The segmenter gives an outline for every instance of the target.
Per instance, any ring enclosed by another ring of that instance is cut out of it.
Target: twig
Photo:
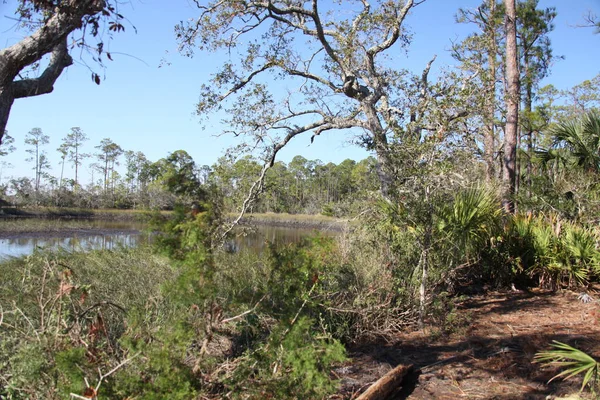
[[[248,314],[249,314],[255,311],[259,304],[265,299],[267,295],[265,294],[254,306],[254,307],[236,316],[225,319],[222,320],[221,323],[227,323],[241,318]]]
[[[313,284],[301,306],[292,320],[289,327],[288,328],[285,332],[283,336],[285,337],[291,328],[295,323],[306,304],[310,298],[311,295],[318,282],[318,280],[316,280]]]
[[[127,310],[123,307],[117,304],[110,301],[102,301],[92,305],[85,310],[76,317],[76,321],[67,329],[67,333],[71,331],[71,330],[80,319],[84,317],[87,313],[94,309],[104,305],[109,305],[114,307],[120,310],[124,313],[127,313]]]
[[[136,354],[120,363],[106,374],[102,374],[101,370],[98,368],[99,379],[97,384],[95,388],[92,388],[91,387],[85,378],[84,379],[87,388],[91,388],[93,390],[93,395],[92,399],[97,399],[99,389],[104,379],[108,377],[130,362],[141,354],[141,352],[136,353]],[[70,397],[73,398],[87,400],[91,398],[78,395],[74,393],[70,393]]]
[[[24,319],[28,322],[32,329],[39,342],[41,343],[41,340],[39,335],[33,324],[29,318],[24,314],[20,308],[16,307],[16,303],[15,305],[15,309],[22,315]]]

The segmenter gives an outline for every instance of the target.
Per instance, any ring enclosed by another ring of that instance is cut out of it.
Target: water
[[[243,249],[251,249],[258,252],[266,250],[268,243],[282,244],[297,243],[306,237],[317,233],[328,236],[332,236],[337,233],[333,231],[319,231],[312,229],[292,227],[283,227],[259,226],[251,229],[241,228],[236,236],[227,242],[225,246],[226,250],[232,252],[237,252]]]
[[[55,250],[60,248],[69,251],[86,251],[98,249],[116,249],[122,247],[132,247],[147,241],[147,237],[139,233],[145,227],[139,222],[110,221],[92,220],[48,220],[40,219],[40,225],[49,227],[50,231],[36,232],[19,232],[4,234],[5,238],[0,238],[0,259],[5,259],[9,257],[16,257],[30,254],[36,249],[51,249]],[[30,224],[31,220],[24,222]]]
[[[85,251],[101,249],[117,249],[123,247],[133,247],[147,242],[147,237],[139,233],[143,228],[143,224],[132,222],[99,221],[95,220],[82,223],[83,228],[78,228],[76,232],[60,232],[26,233],[16,234],[11,238],[0,239],[0,259],[22,256],[30,254],[37,248],[42,249],[57,249],[61,248],[70,251]],[[283,244],[299,242],[303,238],[316,232],[310,229],[261,226],[253,229],[242,229],[237,236],[228,242],[225,247],[227,251],[234,252],[247,248],[260,252],[265,250],[268,242]],[[72,228],[74,221],[65,221],[66,227]],[[321,234],[334,235],[335,233],[326,231]]]
[[[133,247],[144,241],[144,237],[137,233],[104,233],[106,234],[64,237],[25,237],[5,239],[0,239],[0,259],[10,257],[16,257],[31,254],[36,249],[57,249],[61,248],[70,251],[86,251],[100,249],[116,249],[123,246],[128,247]]]

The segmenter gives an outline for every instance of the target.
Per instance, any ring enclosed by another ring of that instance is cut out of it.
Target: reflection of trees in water
[[[260,253],[266,250],[268,243],[282,244],[297,243],[306,237],[314,234],[318,231],[309,229],[290,227],[292,228],[260,226],[242,235],[235,236],[225,244],[225,250],[231,253],[235,253],[243,249],[252,249]],[[331,231],[320,231],[321,234],[334,236],[338,233]]]
[[[6,239],[0,239],[0,258],[8,256],[18,256],[30,254],[37,248],[44,249],[56,249],[60,248],[70,251],[84,251],[106,249],[111,250],[123,247],[133,247],[148,241],[147,237],[139,234],[125,233],[117,233],[113,234],[46,238],[29,238],[25,237]],[[306,229],[275,227],[258,227],[242,236],[236,236],[224,245],[227,252],[236,253],[245,248],[254,250],[260,253],[266,250],[268,243],[284,244],[291,243],[297,243],[307,236],[315,233],[314,230]],[[335,235],[335,232],[326,231],[321,233],[327,235]]]
[[[145,236],[139,234],[123,233],[118,233],[114,234],[109,234],[85,236],[78,236],[55,238],[22,238],[0,239],[0,257],[13,256],[18,256],[30,254],[36,249],[56,249],[61,248],[70,251],[83,251],[107,249],[110,250],[122,247],[133,247],[145,242],[147,240]]]

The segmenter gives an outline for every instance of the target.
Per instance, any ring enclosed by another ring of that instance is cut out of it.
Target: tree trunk
[[[428,219],[426,223],[423,241],[423,247],[420,260],[422,274],[419,292],[420,297],[418,323],[420,330],[424,329],[424,321],[426,313],[426,292],[427,288],[429,255],[431,244],[433,224],[433,204],[431,204],[430,195],[429,197],[430,187],[425,187],[425,203],[429,205]]]
[[[519,73],[517,51],[516,26],[516,0],[504,0],[506,9],[505,21],[506,37],[506,79],[507,83],[506,104],[506,124],[504,138],[504,157],[502,178],[503,182],[502,199],[502,203],[504,210],[508,213],[513,213],[515,209],[514,202],[514,198],[516,183],[516,157],[518,126],[519,96]]]
[[[0,86],[0,144],[2,144],[2,139],[8,120],[12,106],[14,102],[14,97],[10,88]]]
[[[531,122],[532,114],[533,91],[529,68],[529,56],[525,53],[524,60],[525,76],[529,77],[526,81],[525,111],[529,122],[527,125],[526,139],[527,143],[527,164],[526,171],[527,175],[526,182],[527,189],[529,197],[531,195],[532,177],[532,168],[533,146],[533,127]]]
[[[357,398],[357,400],[382,400],[387,399],[398,391],[405,376],[412,371],[413,367],[412,365],[400,365],[387,373],[379,379]]]
[[[490,44],[487,50],[488,54],[489,81],[486,96],[485,116],[484,145],[484,161],[486,165],[486,180],[491,183],[495,178],[495,163],[494,159],[495,145],[495,128],[494,124],[496,105],[496,48],[495,27],[491,21],[488,22],[489,42]],[[491,20],[495,12],[496,0],[490,0],[490,15],[489,19]]]
[[[54,83],[66,67],[72,64],[72,60],[68,53],[67,44],[67,38],[70,33],[83,26],[84,16],[93,15],[103,10],[106,5],[104,0],[69,0],[63,2],[63,7],[57,7],[57,11],[45,21],[43,25],[31,35],[11,46],[0,50],[0,144],[4,133],[14,99],[39,95],[52,92]],[[44,71],[38,78],[30,79],[14,80],[23,69],[39,60],[52,51],[50,62]]]
[[[65,160],[66,156],[62,158],[61,174],[60,176],[59,189],[62,189],[63,185],[64,168],[65,164]]]
[[[390,198],[393,185],[393,180],[389,158],[389,148],[387,138],[383,130],[377,111],[373,105],[368,103],[363,103],[362,108],[366,116],[370,132],[373,134],[374,145],[377,161],[376,172],[379,178],[380,182],[381,193],[384,198],[389,200]]]
[[[75,186],[79,185],[78,184],[78,174],[79,156],[78,152],[79,148],[79,143],[76,142],[75,145]]]
[[[35,159],[35,188],[36,194],[39,190],[40,178],[40,165],[39,160],[40,162],[39,153],[39,146],[40,145],[36,144],[35,153],[36,154]]]

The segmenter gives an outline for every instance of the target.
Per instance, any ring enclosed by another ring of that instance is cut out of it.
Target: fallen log
[[[384,400],[389,398],[400,386],[405,376],[413,370],[413,364],[409,365],[400,365],[391,370],[374,383],[363,393],[355,400]]]

